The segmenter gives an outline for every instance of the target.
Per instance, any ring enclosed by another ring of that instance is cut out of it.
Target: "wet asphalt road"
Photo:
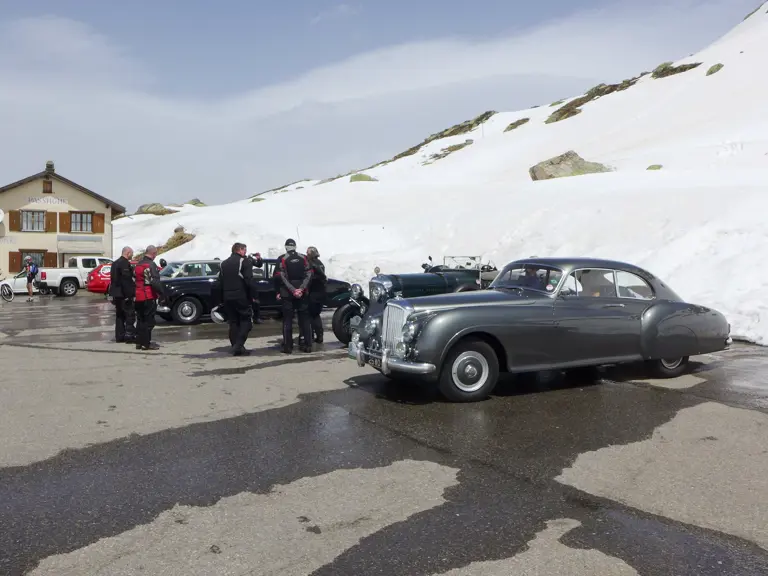
[[[3,367],[0,452],[0,574],[22,574],[37,567],[35,574],[221,574],[426,575],[523,574],[766,575],[768,569],[768,354],[763,348],[739,345],[724,353],[695,359],[693,373],[671,381],[647,380],[634,368],[604,370],[595,382],[557,373],[505,380],[490,400],[470,405],[446,404],[429,391],[396,384],[347,360],[333,336],[312,355],[286,357],[277,352],[278,322],[269,321],[253,330],[254,356],[236,360],[225,353],[226,328],[209,323],[183,329],[159,321],[155,336],[164,348],[156,355],[108,342],[112,335],[111,307],[100,298],[84,295],[69,299],[46,297],[30,305],[21,298],[0,307],[0,363]]]

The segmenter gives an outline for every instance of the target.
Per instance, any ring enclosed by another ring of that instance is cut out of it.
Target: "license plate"
[[[369,358],[367,362],[370,365],[375,368],[379,370],[382,368],[382,364],[381,359],[377,358]]]

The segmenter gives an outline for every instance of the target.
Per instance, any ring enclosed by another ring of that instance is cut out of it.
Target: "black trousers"
[[[283,321],[283,347],[288,350],[293,348],[293,336],[292,331],[293,325],[294,311],[298,314],[299,333],[301,338],[303,338],[305,346],[311,347],[312,339],[312,332],[308,310],[309,301],[308,297],[305,293],[301,298],[297,298],[281,294]]]
[[[151,338],[152,330],[156,324],[156,320],[155,316],[157,308],[157,300],[152,300],[138,301],[135,303],[136,317],[136,345],[149,346],[151,342]]]
[[[115,341],[120,342],[134,340],[136,337],[136,312],[133,300],[128,298],[114,297],[115,315]]]
[[[310,294],[308,309],[308,312],[310,319],[311,330],[316,341],[322,342],[324,330],[322,320],[320,316],[323,308],[323,299],[315,298]]]
[[[260,320],[260,303],[258,299],[254,300],[253,300],[251,305],[252,309],[252,313],[253,321],[258,323]]]
[[[229,326],[229,339],[234,351],[243,349],[249,334],[252,328],[252,317],[253,311],[252,304],[246,298],[232,300],[225,300],[224,305],[227,315]]]

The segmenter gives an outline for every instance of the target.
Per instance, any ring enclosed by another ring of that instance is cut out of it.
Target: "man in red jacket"
[[[146,249],[143,257],[134,268],[136,292],[135,303],[137,323],[136,330],[136,350],[158,350],[159,346],[151,340],[151,332],[155,325],[155,316],[157,308],[157,300],[162,292],[162,286],[160,282],[159,270],[154,260],[158,252],[156,246],[150,245]]]

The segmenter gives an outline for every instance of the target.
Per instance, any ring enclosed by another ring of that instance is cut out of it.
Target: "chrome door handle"
[[[622,308],[626,306],[623,304],[607,304],[602,307],[604,308]]]

